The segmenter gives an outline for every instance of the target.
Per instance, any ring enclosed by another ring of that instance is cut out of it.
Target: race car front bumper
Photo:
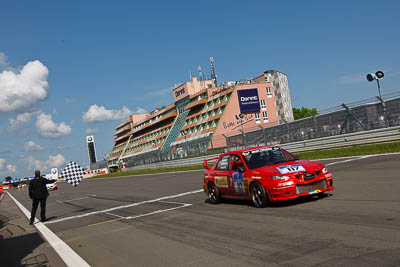
[[[296,198],[301,196],[305,196],[312,195],[329,191],[334,189],[333,183],[333,179],[327,179],[319,179],[315,181],[308,183],[294,183],[290,185],[271,188],[268,193],[271,201],[274,202],[287,200]]]

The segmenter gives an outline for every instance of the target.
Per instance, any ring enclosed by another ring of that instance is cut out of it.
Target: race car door
[[[219,161],[216,166],[214,170],[214,181],[219,191],[222,195],[224,195],[228,194],[231,181],[230,160],[230,155],[224,155]]]

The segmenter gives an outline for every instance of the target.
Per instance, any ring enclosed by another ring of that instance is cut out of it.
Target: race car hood
[[[252,170],[256,172],[258,171],[264,173],[264,172],[269,173],[273,173],[271,174],[277,175],[289,173],[295,173],[309,171],[315,171],[320,170],[322,169],[324,165],[318,162],[306,160],[295,160],[297,161],[293,161],[272,165],[263,167],[256,169]]]

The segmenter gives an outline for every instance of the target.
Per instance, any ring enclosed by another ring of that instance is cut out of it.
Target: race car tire
[[[208,190],[208,195],[209,201],[213,204],[217,204],[221,202],[221,197],[219,192],[217,188],[214,183],[210,182],[209,182],[207,186]]]
[[[261,184],[257,182],[253,182],[250,189],[251,191],[252,200],[255,206],[259,208],[262,208],[267,206],[268,204],[268,197],[265,189]]]

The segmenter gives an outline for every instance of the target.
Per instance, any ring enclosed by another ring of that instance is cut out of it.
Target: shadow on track
[[[331,194],[326,193],[324,194],[319,196],[315,195],[305,196],[290,200],[273,203],[269,203],[267,207],[265,208],[283,208],[302,204],[312,202],[326,198],[330,197],[333,195]],[[230,205],[241,205],[250,206],[256,208],[252,202],[252,201],[248,200],[226,199],[222,199],[222,201],[219,205],[229,204]],[[208,204],[213,205],[209,200],[210,199],[205,199],[204,203]]]

